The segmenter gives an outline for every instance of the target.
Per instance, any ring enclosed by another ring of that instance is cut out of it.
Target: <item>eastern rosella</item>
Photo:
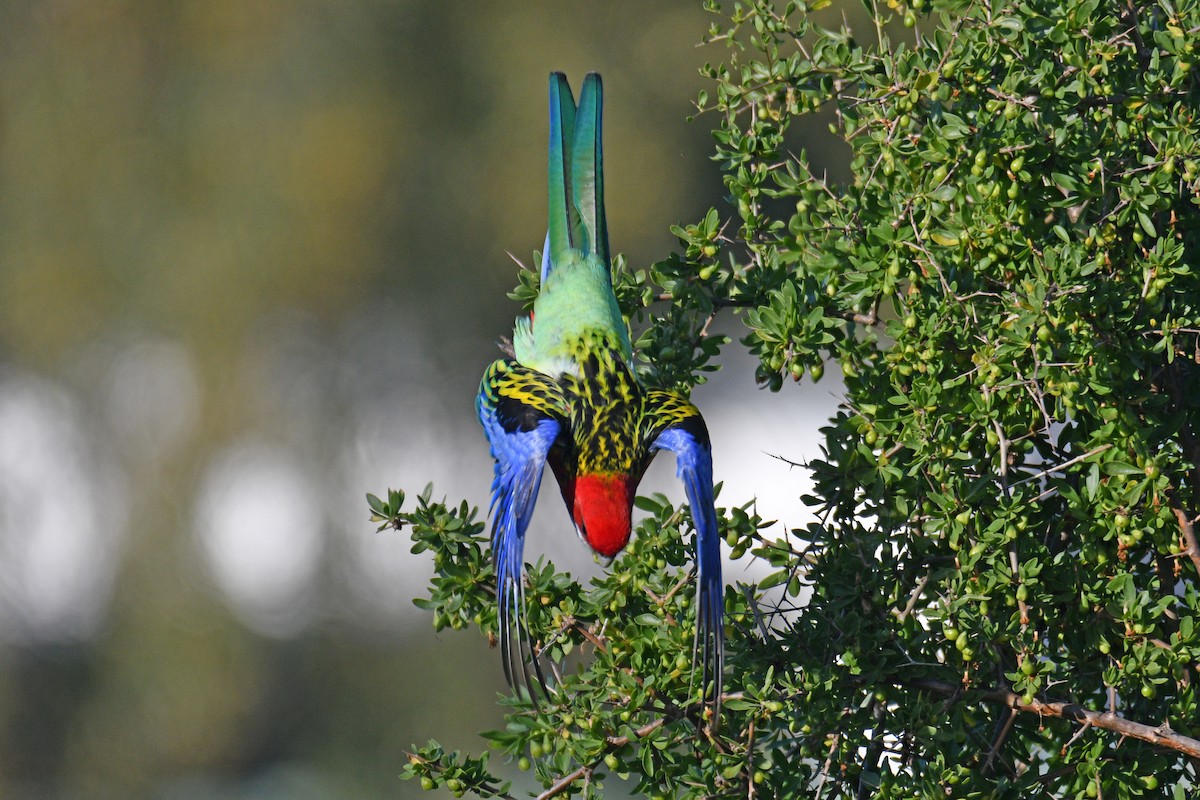
[[[528,669],[531,665],[540,684],[545,683],[524,622],[523,543],[539,490],[544,463],[550,464],[578,534],[598,555],[611,560],[630,539],[632,508],[637,484],[658,449],[674,452],[696,528],[697,616],[695,650],[703,686],[719,699],[723,659],[723,588],[708,431],[696,407],[678,392],[643,389],[635,376],[629,331],[613,293],[603,195],[601,131],[602,87],[599,74],[587,74],[577,107],[564,74],[550,76],[549,217],[542,262],[540,292],[531,315],[517,320],[513,338],[513,358],[493,361],[483,377],[475,406],[495,460],[492,488],[492,544],[503,661],[510,685],[518,672],[533,695]]]

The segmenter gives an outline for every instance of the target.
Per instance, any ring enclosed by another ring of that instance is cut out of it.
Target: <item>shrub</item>
[[[638,343],[652,373],[686,385],[700,378],[720,342],[703,337],[712,313],[741,313],[762,384],[779,391],[787,378],[819,380],[826,363],[840,367],[846,386],[844,408],[828,423],[811,504],[820,521],[782,534],[764,526],[748,499],[720,511],[732,556],[764,559],[776,570],[757,585],[727,588],[728,664],[722,724],[706,727],[691,678],[688,516],[659,496],[639,501],[647,517],[608,575],[585,586],[543,562],[529,570],[530,625],[561,674],[560,692],[539,710],[516,696],[504,731],[487,734],[495,748],[533,768],[547,795],[600,796],[605,774],[631,775],[639,794],[679,797],[1184,797],[1197,784],[1200,547],[1194,534],[1200,503],[1200,94],[1193,70],[1200,15],[1196,0],[1169,2],[891,0],[861,20],[817,26],[812,4],[747,0],[718,15],[707,38],[721,58],[703,69],[713,85],[699,97],[700,120],[711,120],[731,209],[677,230],[682,249],[644,273],[619,272],[623,302],[636,321],[664,296],[672,305]],[[438,573],[427,601],[437,626],[496,628],[486,538],[475,511],[422,499],[405,512],[398,493],[373,509],[381,522],[411,525],[416,548],[433,551]],[[476,757],[444,753],[434,744],[412,755],[406,772],[430,784],[492,796],[509,791]],[[791,128],[818,117],[849,150],[851,179],[838,183],[815,173]]]

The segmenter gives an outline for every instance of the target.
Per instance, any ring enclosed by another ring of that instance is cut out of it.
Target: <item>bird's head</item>
[[[574,484],[572,516],[579,533],[592,549],[605,558],[610,559],[616,556],[628,543],[631,531],[631,517],[635,487],[632,478],[617,474],[578,475]]]

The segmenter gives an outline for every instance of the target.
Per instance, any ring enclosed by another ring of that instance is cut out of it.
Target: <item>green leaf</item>
[[[1139,209],[1137,212],[1138,221],[1143,231],[1150,237],[1156,237],[1157,233],[1150,217],[1146,212]]]
[[[1089,468],[1085,484],[1085,488],[1086,496],[1089,501],[1094,501],[1099,487],[1100,475],[1099,466],[1093,463]]]

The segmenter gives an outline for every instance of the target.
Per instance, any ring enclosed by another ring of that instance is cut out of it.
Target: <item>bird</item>
[[[502,661],[510,687],[522,683],[535,703],[535,683],[544,694],[548,687],[524,620],[524,543],[546,464],[550,466],[576,531],[601,561],[610,562],[630,541],[635,490],[656,452],[672,452],[691,510],[695,532],[696,630],[693,646],[693,675],[698,677],[714,719],[719,716],[720,683],[724,664],[724,587],[721,574],[720,537],[714,499],[710,436],[701,412],[679,391],[644,387],[636,376],[629,329],[614,295],[604,200],[601,122],[603,102],[602,78],[595,72],[585,75],[577,105],[565,74],[554,71],[549,82],[548,226],[541,261],[540,288],[530,315],[515,321],[510,357],[495,360],[485,369],[475,405],[495,463],[491,491],[491,538]]]

